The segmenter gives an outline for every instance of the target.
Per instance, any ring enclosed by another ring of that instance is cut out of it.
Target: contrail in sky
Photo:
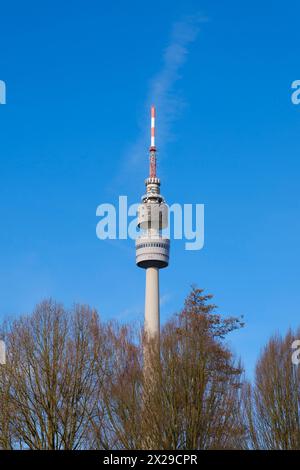
[[[146,113],[141,126],[141,131],[139,136],[126,153],[126,168],[123,167],[122,176],[129,166],[137,165],[141,158],[146,155],[149,138],[149,122],[145,119],[149,119],[149,112],[151,104],[155,105],[157,109],[158,120],[157,133],[159,150],[168,141],[172,138],[171,129],[172,124],[177,118],[185,104],[184,100],[180,98],[174,89],[174,86],[181,77],[180,70],[186,61],[189,50],[189,46],[196,40],[200,29],[200,24],[208,20],[200,14],[188,16],[173,24],[169,42],[163,53],[161,70],[150,80],[150,85],[144,109]]]
[[[159,126],[157,130],[161,141],[169,140],[171,136],[170,133],[171,124],[177,117],[184,104],[183,100],[179,98],[174,91],[174,85],[181,77],[179,73],[187,58],[190,44],[195,41],[198,35],[201,21],[202,23],[206,19],[199,15],[193,15],[173,24],[170,41],[163,55],[163,64],[162,68],[156,76],[151,80],[150,89],[148,96],[147,109],[152,104],[156,105],[159,115]]]

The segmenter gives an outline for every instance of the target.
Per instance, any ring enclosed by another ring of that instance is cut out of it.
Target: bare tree
[[[97,379],[99,365],[97,361],[100,356],[99,351],[101,347],[101,334],[99,322],[96,312],[84,306],[76,306],[71,312],[67,312],[62,306],[51,301],[45,301],[39,305],[31,316],[23,317],[13,323],[6,335],[7,353],[7,362],[1,374],[1,394],[5,394],[9,408],[2,410],[1,414],[6,424],[1,430],[2,439],[5,447],[9,447],[8,433],[5,429],[12,429],[15,441],[20,448],[41,449],[74,449],[86,446],[90,419],[94,412],[98,398],[94,392],[99,389]]]
[[[161,358],[158,378],[159,390],[149,401],[148,407],[149,413],[149,419],[148,426],[155,435],[153,440],[158,448],[167,449],[194,449],[233,448],[240,447],[240,443],[243,433],[240,416],[240,395],[242,370],[240,364],[236,364],[232,354],[226,345],[224,339],[228,333],[242,326],[241,320],[232,317],[225,319],[215,313],[216,306],[208,302],[212,296],[203,294],[203,290],[193,288],[185,303],[184,309],[164,326],[161,337]],[[154,417],[156,409],[159,414]]]
[[[161,336],[161,358],[157,358],[156,349],[154,344],[151,368],[152,380],[149,379],[149,369],[147,373],[147,381],[144,382],[142,358],[143,354],[143,342],[131,339],[127,329],[123,329],[123,335],[117,334],[111,348],[111,356],[112,360],[110,386],[105,388],[108,426],[115,440],[113,445],[117,448],[130,449],[142,448],[147,449],[204,449],[241,447],[244,429],[241,423],[240,411],[241,365],[236,363],[224,339],[228,333],[242,326],[240,320],[233,318],[223,319],[214,312],[216,307],[208,303],[212,296],[204,296],[201,289],[193,289],[186,301],[184,309],[164,326]]]
[[[300,330],[294,333],[290,330],[284,338],[278,335],[273,336],[264,349],[256,365],[254,386],[248,385],[245,394],[245,415],[248,428],[249,446],[256,449],[300,449],[300,367],[292,363],[292,344],[295,339],[300,339]]]
[[[10,383],[6,374],[4,365],[0,365],[0,449],[9,450],[13,449],[16,441],[12,424],[15,420],[15,409],[10,399]]]
[[[120,326],[115,323],[110,323],[106,329],[106,342],[107,352],[106,356],[108,359],[105,366],[105,383],[99,392],[100,401],[99,399],[100,407],[99,414],[104,420],[104,424],[100,433],[97,425],[97,417],[93,421],[93,425],[95,440],[95,447],[107,449],[136,449],[141,448],[142,436],[141,428],[142,408],[142,349],[139,339],[129,326]]]

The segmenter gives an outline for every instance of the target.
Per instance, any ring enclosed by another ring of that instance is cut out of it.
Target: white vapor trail
[[[173,121],[177,119],[180,112],[184,105],[184,101],[175,93],[174,88],[175,83],[181,78],[179,71],[186,61],[189,50],[189,45],[196,40],[199,32],[200,25],[205,19],[199,15],[192,15],[174,24],[172,29],[170,42],[164,52],[163,59],[163,66],[159,73],[151,81],[150,89],[147,104],[147,109],[152,104],[156,105],[159,118],[159,125],[157,131],[161,144],[171,138],[171,125]]]
[[[172,139],[171,128],[172,124],[178,117],[185,104],[184,100],[176,93],[174,85],[181,78],[180,71],[186,60],[189,51],[189,47],[196,39],[198,35],[201,23],[208,21],[203,16],[196,14],[187,17],[173,24],[169,42],[163,53],[161,70],[150,80],[149,89],[146,102],[144,108],[144,117],[141,122],[141,131],[139,137],[130,147],[126,153],[126,166],[122,168],[121,172],[122,176],[134,166],[136,167],[141,158],[145,158],[150,141],[150,105],[155,105],[157,109],[157,127],[156,132],[158,149],[161,150],[166,142]]]

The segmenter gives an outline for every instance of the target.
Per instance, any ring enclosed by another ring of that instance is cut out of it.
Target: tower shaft
[[[146,338],[150,340],[154,340],[159,342],[160,330],[160,317],[159,294],[159,269],[156,267],[148,267],[146,270],[146,277],[145,300],[145,320],[144,329]]]

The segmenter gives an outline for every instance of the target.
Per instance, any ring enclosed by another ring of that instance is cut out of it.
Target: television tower
[[[170,240],[162,235],[162,230],[168,227],[168,209],[163,197],[160,193],[160,180],[156,174],[156,157],[155,134],[155,107],[151,106],[151,139],[150,154],[149,177],[145,180],[146,192],[141,199],[141,203],[138,209],[138,226],[141,232],[140,236],[136,239],[136,262],[137,266],[146,269],[145,310],[145,314],[144,331],[146,340],[156,340],[159,349],[160,333],[159,276],[159,269],[167,267],[169,263]]]

